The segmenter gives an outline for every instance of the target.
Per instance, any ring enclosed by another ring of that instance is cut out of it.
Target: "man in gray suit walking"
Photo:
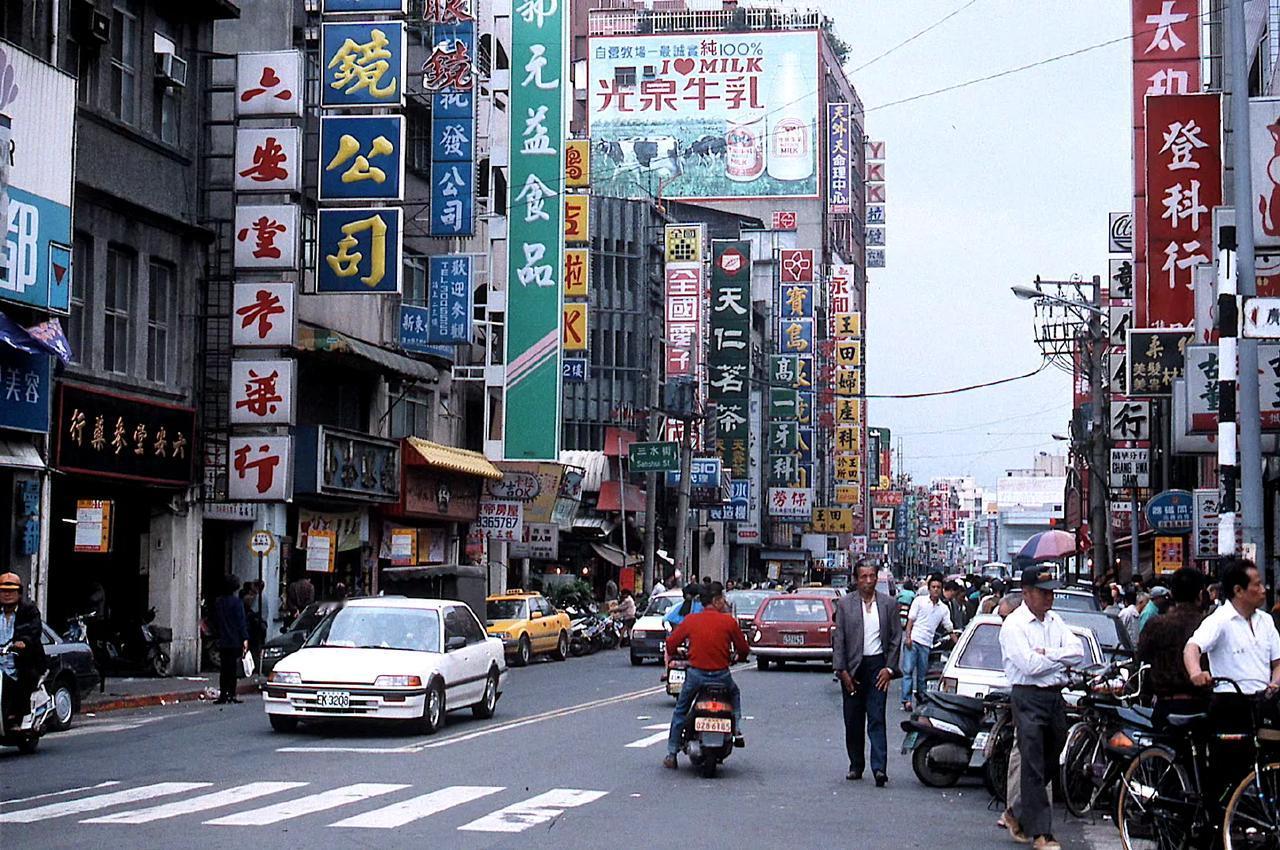
[[[891,679],[902,674],[899,669],[902,629],[896,601],[876,589],[878,574],[875,564],[860,561],[856,568],[856,593],[843,596],[837,603],[834,618],[833,647],[833,665],[843,688],[843,710],[846,744],[849,760],[848,780],[860,780],[866,765],[866,738],[870,736],[871,766],[877,787],[883,787],[887,781],[886,699]]]

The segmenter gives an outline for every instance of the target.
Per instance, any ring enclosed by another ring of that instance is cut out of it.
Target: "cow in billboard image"
[[[600,152],[612,162],[618,171],[647,172],[670,178],[680,175],[682,171],[678,142],[674,136],[651,136],[619,139],[615,141],[603,141],[596,143]]]
[[[1280,236],[1280,117],[1267,127],[1272,137],[1274,144],[1273,154],[1267,164],[1266,173],[1272,185],[1270,196],[1260,195],[1258,201],[1258,207],[1261,218],[1261,227],[1268,236]]]

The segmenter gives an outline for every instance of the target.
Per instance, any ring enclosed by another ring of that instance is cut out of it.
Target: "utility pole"
[[[1237,294],[1246,298],[1256,295],[1254,235],[1249,200],[1252,196],[1249,132],[1248,51],[1243,0],[1228,0],[1228,52],[1230,56],[1230,90],[1233,145],[1233,193],[1236,212],[1236,248]],[[1260,568],[1265,576],[1269,571],[1263,525],[1263,496],[1257,340],[1240,338],[1238,342],[1239,373],[1238,392],[1240,500],[1243,516],[1243,541],[1256,549]],[[1223,504],[1223,520],[1219,538],[1220,552],[1229,544],[1234,549],[1234,500]],[[1220,427],[1220,451],[1225,451],[1223,435]],[[1236,314],[1233,296],[1231,316]],[[1220,361],[1220,368],[1227,369],[1227,364]],[[1226,399],[1220,399],[1220,405],[1226,406]]]
[[[656,574],[657,491],[658,481],[657,473],[650,472],[646,474],[646,515],[645,520],[644,579],[643,590],[650,593],[655,584]],[[658,441],[660,434],[658,422],[659,392],[659,374],[660,364],[664,362],[662,355],[662,341],[658,335],[654,334],[651,339],[649,366],[649,418],[647,432],[647,439],[652,442]]]
[[[680,573],[682,582],[687,581],[689,576],[686,561],[688,557],[688,518],[690,498],[692,454],[692,430],[695,420],[691,417],[681,419],[683,424],[682,433],[677,507],[675,553],[674,557],[674,569]]]
[[[1090,368],[1091,415],[1089,493],[1090,525],[1093,555],[1092,579],[1105,574],[1111,565],[1108,549],[1109,515],[1107,504],[1109,484],[1109,458],[1107,438],[1106,398],[1103,387],[1103,378],[1106,368],[1107,329],[1102,325],[1101,280],[1096,274],[1092,279],[1093,285],[1088,325]]]

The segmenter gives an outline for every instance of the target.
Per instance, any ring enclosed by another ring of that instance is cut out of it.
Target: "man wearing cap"
[[[1172,604],[1172,593],[1168,587],[1162,585],[1151,588],[1149,604],[1144,608],[1138,619],[1136,632],[1139,636],[1149,623],[1158,616],[1168,611]]]
[[[7,653],[0,656],[0,674],[6,678],[4,689],[4,705],[0,709],[9,717],[21,717],[27,713],[31,693],[39,676],[44,671],[45,655],[41,638],[43,627],[39,609],[32,603],[22,599],[22,580],[14,572],[0,573],[0,646],[11,643],[15,654]]]
[[[1066,670],[1084,661],[1080,640],[1052,609],[1055,590],[1062,586],[1049,571],[1033,565],[1022,572],[1023,604],[1008,615],[1001,627],[1000,640],[1006,676],[1012,688],[1011,700],[1017,737],[1021,754],[1020,779],[1021,793],[1020,824],[1024,833],[1033,839],[1034,850],[1061,850],[1052,833],[1052,812],[1046,789],[1064,742],[1067,725],[1061,690],[1067,682]]]

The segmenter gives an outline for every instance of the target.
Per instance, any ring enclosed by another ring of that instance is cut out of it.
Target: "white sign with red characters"
[[[237,192],[296,192],[300,186],[300,156],[301,146],[299,130],[295,127],[262,129],[237,127],[234,156],[234,187]]]
[[[297,265],[297,254],[299,209],[297,205],[281,204],[266,205],[238,205],[235,210],[234,264],[237,269],[264,269],[268,270],[295,269]]]
[[[768,505],[768,515],[776,518],[811,519],[813,504],[813,490],[809,488],[791,488],[773,487],[768,489],[767,501]]]
[[[698,358],[701,346],[700,339],[703,280],[703,267],[701,263],[667,263],[665,267],[666,287],[666,373],[668,378],[692,376],[696,374]]]
[[[517,501],[481,499],[479,509],[477,523],[482,533],[488,538],[518,542],[523,541],[523,503]]]
[[[234,285],[231,322],[231,345],[238,347],[290,347],[294,344],[295,321],[295,288],[292,282],[269,282],[265,283],[238,283]]]
[[[295,361],[288,359],[275,360],[232,360],[230,368],[230,423],[235,424],[272,425],[289,425],[293,423],[295,388]]]
[[[288,501],[292,496],[291,436],[231,436],[228,442],[229,469],[227,491],[231,501]]]
[[[239,53],[237,59],[236,116],[302,116],[302,54],[298,51],[274,51],[267,52]]]

